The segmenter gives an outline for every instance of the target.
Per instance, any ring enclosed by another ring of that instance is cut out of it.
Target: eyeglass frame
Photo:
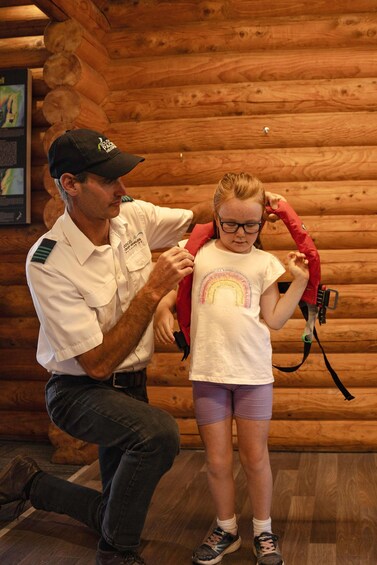
[[[261,229],[263,224],[262,220],[258,222],[251,222],[241,223],[230,221],[223,221],[219,215],[217,215],[221,228],[223,232],[229,234],[233,234],[237,232],[240,227],[242,227],[245,234],[250,235],[258,234]],[[233,231],[228,231],[224,230],[223,224],[234,224],[237,228]],[[244,227],[248,225],[259,226],[257,230],[252,232],[248,232]]]

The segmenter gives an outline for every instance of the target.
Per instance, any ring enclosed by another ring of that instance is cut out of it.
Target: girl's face
[[[216,222],[219,233],[219,238],[216,243],[219,248],[237,253],[249,253],[258,236],[260,229],[258,223],[262,221],[263,207],[261,204],[252,198],[243,200],[233,197],[221,205],[216,215]],[[248,224],[243,227],[235,224]]]

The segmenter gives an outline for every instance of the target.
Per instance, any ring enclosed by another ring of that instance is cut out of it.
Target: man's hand
[[[152,293],[156,293],[160,299],[176,287],[183,278],[193,272],[194,258],[186,249],[176,246],[161,254],[156,262],[153,270],[150,275],[146,285]]]

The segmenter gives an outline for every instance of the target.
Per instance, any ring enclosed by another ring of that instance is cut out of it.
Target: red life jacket
[[[300,252],[304,253],[309,263],[309,281],[300,301],[300,308],[307,323],[303,337],[304,345],[304,351],[302,360],[299,364],[292,367],[275,367],[284,372],[292,372],[297,370],[304,362],[309,354],[313,336],[316,340],[322,352],[326,366],[330,373],[335,383],[346,399],[350,400],[354,398],[344,386],[330,364],[320,342],[314,325],[317,317],[320,324],[326,323],[326,308],[335,309],[338,298],[338,293],[332,289],[328,289],[320,283],[321,275],[319,252],[302,221],[290,205],[284,201],[279,201],[278,209],[267,208],[267,212],[276,214],[286,225]],[[178,346],[183,352],[182,360],[188,357],[190,349],[191,294],[193,274],[187,276],[180,282],[177,294],[176,309],[180,332],[174,332],[175,339]],[[198,250],[215,235],[213,222],[206,224],[196,224],[185,246],[194,257]],[[280,292],[285,292],[290,283],[278,283]],[[335,298],[330,306],[331,293],[335,293]]]

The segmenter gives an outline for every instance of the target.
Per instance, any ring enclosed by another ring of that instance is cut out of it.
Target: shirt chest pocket
[[[152,264],[151,260],[152,258],[150,250],[146,247],[135,252],[125,258],[127,269],[134,283],[134,284],[140,281],[144,283],[146,282],[148,278],[152,268]]]
[[[91,291],[84,294],[83,298],[88,306],[92,309],[96,311],[96,315],[98,322],[103,330],[109,329],[116,318],[117,290],[117,285],[114,278],[105,283],[89,290]]]

